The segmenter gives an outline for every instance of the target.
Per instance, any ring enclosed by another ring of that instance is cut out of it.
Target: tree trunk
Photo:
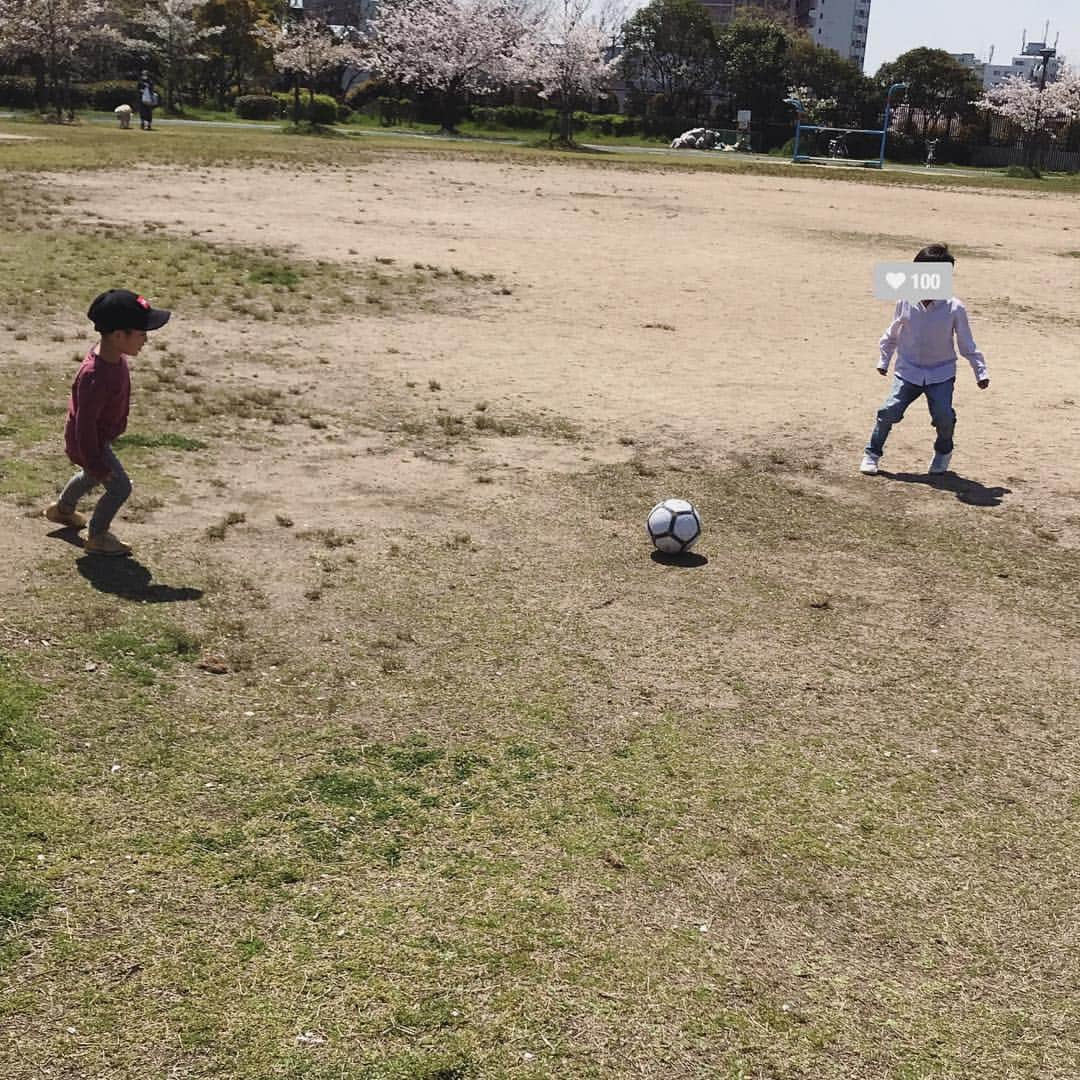
[[[293,118],[294,124],[299,124],[300,120],[300,76],[298,72],[294,74],[294,99]]]

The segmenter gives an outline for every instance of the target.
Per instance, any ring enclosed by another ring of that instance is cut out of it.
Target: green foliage
[[[81,89],[87,107],[103,111],[111,111],[121,104],[126,104],[136,107],[138,100],[138,86],[135,81],[111,80],[107,81],[84,84]]]
[[[183,628],[168,624],[152,625],[148,624],[110,630],[98,636],[96,643],[99,654],[110,663],[116,672],[143,686],[149,686],[155,682],[157,674],[169,670],[177,659],[192,659],[198,649],[198,641]]]
[[[47,893],[42,887],[28,883],[11,876],[5,876],[0,879],[0,939],[4,937],[5,924],[27,919],[36,913],[45,903]]]
[[[415,106],[411,99],[402,97],[380,96],[375,101],[375,107],[381,123],[385,126],[389,126],[411,120]]]
[[[0,764],[6,754],[19,752],[39,746],[44,736],[34,720],[34,713],[42,695],[41,689],[16,674],[0,654]]]
[[[783,101],[789,85],[788,53],[793,41],[792,31],[768,17],[757,14],[741,14],[730,23],[720,28],[717,34],[717,45],[723,59],[722,68],[724,81],[736,108],[748,108],[758,120],[787,115]]]
[[[649,4],[635,12],[623,27],[625,48],[620,61],[620,75],[641,92],[655,91],[667,101],[666,112],[688,114],[698,111],[716,82],[720,69],[720,57],[714,23],[708,11],[698,0],[652,0]]]
[[[113,444],[116,448],[133,447],[157,449],[157,448],[188,451],[192,451],[205,449],[207,444],[200,440],[172,433],[161,433],[152,435],[126,434],[118,438]]]
[[[21,109],[34,109],[37,103],[36,98],[35,82],[33,78],[3,74],[0,78],[0,106]]]
[[[546,128],[553,122],[555,114],[550,110],[510,105],[493,107],[476,107],[472,109],[472,119],[478,124],[491,128],[501,127],[514,129],[533,130]]]
[[[318,125],[333,125],[337,120],[338,105],[334,98],[327,95],[317,94],[312,97],[306,89],[300,88],[300,117],[294,116],[295,108],[295,97],[293,93],[278,92],[274,96],[279,103],[279,116]]]
[[[982,86],[976,74],[941,49],[917,48],[903,54],[893,61],[882,66],[873,79],[882,91],[894,83],[904,82],[908,84],[903,100],[925,114],[924,129],[936,119],[971,117],[975,111],[972,102],[982,95]]]
[[[1037,167],[1032,167],[1021,165],[1011,165],[1005,170],[1005,175],[1011,178],[1030,179],[1042,180],[1043,176],[1042,171]]]
[[[839,104],[834,115],[827,117],[825,122],[869,127],[881,119],[884,103],[882,94],[875,82],[864,75],[859,66],[831,50],[817,46],[809,37],[799,35],[789,42],[785,58],[785,81],[788,87],[805,87],[811,89],[818,100],[834,99]]]
[[[281,104],[278,98],[273,95],[252,94],[237,97],[234,104],[234,110],[238,118],[250,120],[271,120],[281,117]]]

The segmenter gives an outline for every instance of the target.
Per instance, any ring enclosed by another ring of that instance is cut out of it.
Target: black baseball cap
[[[159,329],[167,323],[172,311],[152,307],[149,301],[131,290],[114,289],[104,292],[95,298],[87,313],[96,330],[101,333],[123,330],[135,330],[150,331]]]

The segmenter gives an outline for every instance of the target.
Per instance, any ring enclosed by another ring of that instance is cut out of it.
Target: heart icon
[[[887,283],[894,291],[899,289],[903,285],[907,279],[907,274],[900,272],[891,272],[886,274],[885,279]]]

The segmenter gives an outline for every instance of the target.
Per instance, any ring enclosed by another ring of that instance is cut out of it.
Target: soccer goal
[[[882,129],[843,128],[802,123],[807,113],[801,101],[794,97],[783,99],[796,110],[796,124],[792,162],[801,163],[842,165],[882,169],[884,165],[893,94],[907,89],[907,83],[897,83],[890,87],[887,94]]]

